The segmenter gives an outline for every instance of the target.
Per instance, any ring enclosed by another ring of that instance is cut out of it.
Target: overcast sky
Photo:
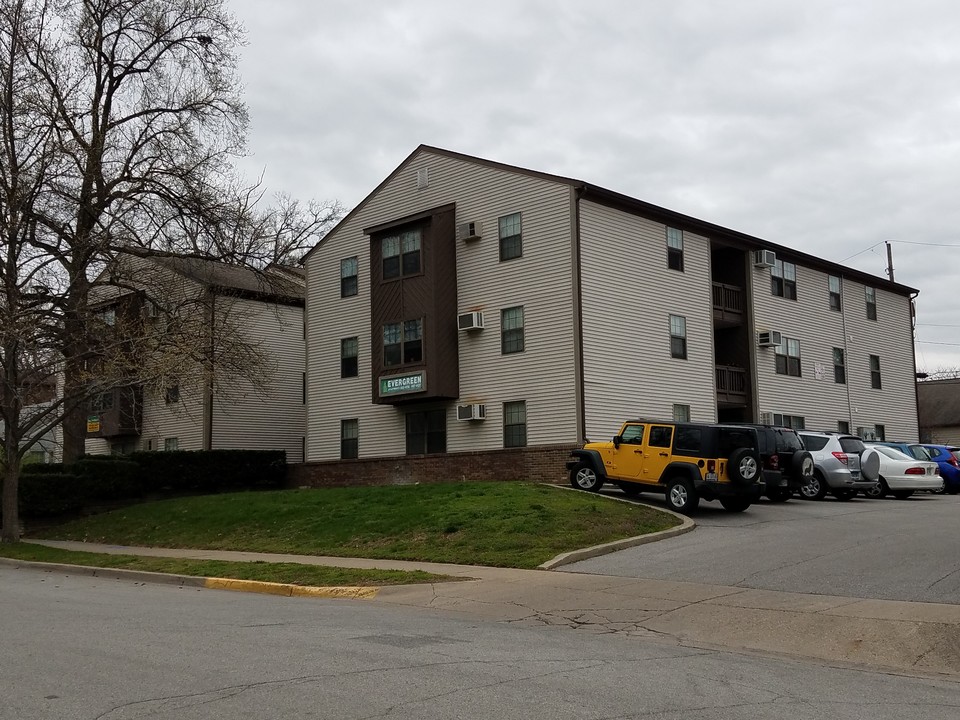
[[[896,281],[918,289],[917,361],[920,371],[960,367],[960,3],[955,0],[597,0],[590,2],[559,0],[226,0],[248,32],[241,68],[251,119],[248,157],[240,166],[251,175],[263,173],[266,186],[301,199],[338,200],[351,209],[421,143],[526,168],[571,177],[881,276],[886,272],[885,240],[892,243]]]

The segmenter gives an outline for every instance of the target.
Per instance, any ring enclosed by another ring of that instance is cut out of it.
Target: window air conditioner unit
[[[756,250],[754,253],[754,266],[758,268],[770,268],[774,267],[776,260],[776,252],[769,250]]]
[[[479,239],[482,235],[482,223],[478,221],[479,222],[470,222],[459,224],[457,230],[458,239],[466,241]]]
[[[458,329],[467,331],[483,329],[484,327],[484,320],[483,313],[479,311],[475,311],[458,315]]]
[[[776,347],[782,345],[782,336],[780,332],[776,331],[766,331],[758,333],[758,345],[761,347]]]
[[[457,407],[457,419],[460,421],[464,421],[485,420],[485,404],[470,404],[468,405],[461,405]]]

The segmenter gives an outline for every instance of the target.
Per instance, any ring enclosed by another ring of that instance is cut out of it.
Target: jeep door
[[[671,460],[671,450],[673,438],[673,426],[667,425],[650,425],[648,432],[647,441],[643,449],[643,463],[641,479],[644,483],[657,484]]]
[[[639,479],[644,458],[643,443],[645,426],[641,424],[628,424],[623,427],[619,436],[619,447],[615,447],[611,453],[611,461],[606,468],[608,476],[627,479]]]

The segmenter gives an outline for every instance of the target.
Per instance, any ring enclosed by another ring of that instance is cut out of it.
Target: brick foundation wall
[[[288,466],[287,482],[290,487],[330,487],[387,485],[467,481],[506,481],[519,480],[553,483],[567,483],[568,473],[565,465],[575,445],[557,445],[421,456],[343,460],[292,464]]]

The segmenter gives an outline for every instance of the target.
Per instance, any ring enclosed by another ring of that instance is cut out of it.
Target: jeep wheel
[[[690,515],[698,508],[700,498],[689,481],[681,477],[670,478],[667,484],[666,493],[666,498],[668,506],[673,510],[680,513]]]
[[[598,492],[604,483],[599,477],[593,467],[589,464],[585,462],[580,462],[571,470],[570,477],[571,486],[577,489],[592,492]]]
[[[642,490],[637,484],[629,482],[618,482],[617,485],[627,497],[636,497],[641,494]]]
[[[751,501],[749,498],[735,497],[720,498],[720,503],[727,512],[742,512],[751,506]]]
[[[760,472],[760,463],[759,456],[756,451],[751,448],[746,447],[735,450],[728,459],[728,474],[733,481],[739,484],[748,485],[754,482],[758,479]]]
[[[819,472],[815,472],[814,475],[805,478],[800,490],[801,497],[808,500],[821,500],[825,497],[827,490],[826,484],[822,476]]]

